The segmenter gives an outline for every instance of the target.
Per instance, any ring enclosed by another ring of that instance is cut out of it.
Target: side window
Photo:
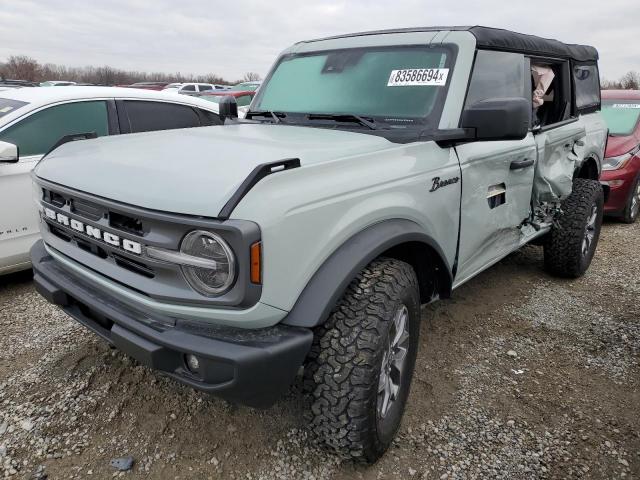
[[[241,107],[249,105],[251,103],[252,97],[251,95],[243,95],[239,97],[236,100],[238,107]]]
[[[220,119],[219,115],[213,112],[208,111],[200,109],[199,110],[202,117],[202,122],[201,122],[203,126],[207,126],[222,125],[222,121]]]
[[[186,85],[180,89],[182,90],[180,91],[187,92],[195,92],[196,90],[196,86],[194,85]]]
[[[569,63],[565,61],[550,61],[543,59],[531,58],[531,80],[533,88],[532,102],[533,110],[533,127],[544,127],[553,125],[570,119],[572,115],[571,77]]]
[[[125,101],[126,111],[131,129],[131,133],[172,129],[196,127],[200,126],[200,122],[199,117],[195,110],[189,106],[162,102],[142,101]]]
[[[578,110],[580,110],[599,107],[601,102],[599,76],[597,65],[578,64],[573,66],[573,75],[575,88],[576,106]]]
[[[199,91],[208,91],[212,90],[212,86],[210,85],[199,85]]]
[[[494,98],[503,98],[520,97],[527,98],[528,87],[526,82],[530,82],[529,75],[525,73],[525,59],[522,54],[503,52],[479,50],[477,53],[465,105],[470,106],[483,100]]]
[[[73,134],[94,132],[99,136],[108,135],[108,122],[106,101],[91,101],[65,104],[51,107],[29,116],[0,133],[0,140],[18,145],[21,157],[44,154],[64,136]]]

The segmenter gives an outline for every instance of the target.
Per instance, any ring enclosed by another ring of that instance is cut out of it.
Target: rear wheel
[[[305,369],[305,384],[311,399],[310,427],[324,445],[339,455],[369,463],[377,460],[388,448],[400,424],[411,384],[418,344],[420,314],[418,285],[415,273],[410,265],[394,259],[378,259],[365,268],[351,284],[325,324],[318,329],[308,364]]]
[[[630,197],[623,213],[622,220],[626,223],[634,223],[637,219],[640,213],[640,176],[636,180],[631,192]]]
[[[596,249],[602,222],[604,197],[602,188],[598,181],[583,179],[575,179],[572,192],[562,204],[562,213],[549,234],[544,247],[544,259],[545,267],[550,273],[560,276],[577,278],[585,273],[590,264]]]

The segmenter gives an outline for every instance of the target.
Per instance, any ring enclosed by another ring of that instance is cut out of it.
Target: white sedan
[[[104,87],[69,87],[63,88],[24,88],[0,92],[0,206],[0,275],[30,268],[29,249],[39,237],[38,214],[32,199],[30,172],[37,162],[65,136],[88,137],[123,134],[161,130],[216,125],[221,123],[218,113],[218,105],[195,97],[154,91]]]
[[[162,91],[166,93],[176,93],[190,95],[197,95],[203,92],[210,92],[216,90],[225,90],[228,88],[226,86],[214,84],[194,83],[173,83],[166,86]]]

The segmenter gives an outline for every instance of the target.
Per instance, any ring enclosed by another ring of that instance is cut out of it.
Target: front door
[[[483,269],[507,255],[519,246],[521,237],[519,226],[529,217],[536,155],[536,144],[533,136],[530,132],[523,141],[476,142],[461,146],[456,149],[460,161],[462,176],[461,220],[460,239],[456,284],[461,283]]]
[[[523,140],[474,142],[456,147],[462,174],[462,189],[459,250],[455,287],[507,255],[519,246],[521,240],[520,225],[530,217],[532,188],[537,157],[536,141],[530,132]],[[471,106],[477,102],[491,98],[511,98],[518,97],[531,99],[531,78],[527,59],[522,54],[479,50],[477,54],[465,105]]]

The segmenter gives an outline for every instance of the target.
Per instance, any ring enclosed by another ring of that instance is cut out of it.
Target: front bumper
[[[35,286],[38,292],[50,302],[60,306],[66,313],[114,346],[144,364],[196,389],[217,395],[230,401],[263,408],[272,404],[283,394],[294,379],[310,348],[313,336],[309,329],[278,325],[263,329],[242,329],[210,326],[203,322],[180,322],[179,326],[167,326],[167,322],[141,310],[136,310],[90,285],[59,265],[46,251],[42,241],[38,241],[31,250]],[[187,354],[195,355],[200,362],[197,372],[191,371],[184,360]]]
[[[624,168],[613,170],[604,170],[601,175],[600,182],[609,186],[609,195],[605,204],[604,209],[605,213],[611,215],[616,215],[622,213],[626,207],[636,180],[640,174],[640,157],[634,157]]]

